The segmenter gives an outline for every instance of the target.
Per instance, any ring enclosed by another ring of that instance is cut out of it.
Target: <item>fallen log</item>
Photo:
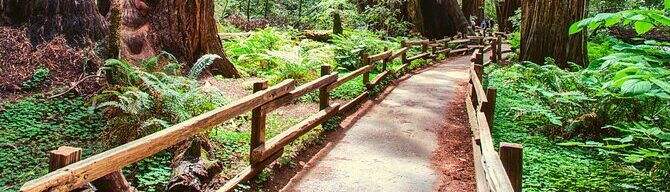
[[[325,42],[329,41],[332,37],[332,31],[328,30],[306,30],[301,34],[305,36],[305,38],[321,42]]]
[[[212,156],[211,149],[209,142],[196,136],[191,142],[188,148],[175,157],[172,164],[173,172],[167,186],[167,191],[181,192],[182,191],[206,191],[208,183],[217,175],[222,171],[223,163],[217,160],[211,160]]]

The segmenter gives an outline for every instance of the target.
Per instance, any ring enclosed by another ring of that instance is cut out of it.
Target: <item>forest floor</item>
[[[474,189],[473,167],[469,131],[463,105],[468,79],[468,57],[461,57],[447,63],[441,63],[423,70],[401,82],[389,93],[357,119],[338,140],[332,141],[312,158],[298,174],[284,187],[283,191],[457,191],[470,191]]]

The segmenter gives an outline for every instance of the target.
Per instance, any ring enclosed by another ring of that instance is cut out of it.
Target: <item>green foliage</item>
[[[279,32],[272,27],[252,33],[248,38],[239,38],[225,43],[226,50],[231,59],[236,65],[246,76],[252,76],[263,77],[270,80],[272,84],[279,82],[286,79],[294,79],[301,83],[315,79],[319,76],[318,71],[321,65],[330,65],[337,68],[334,58],[333,48],[330,45],[310,40],[292,41],[292,32]]]
[[[166,69],[151,72],[143,71],[139,68],[129,64],[125,61],[111,59],[106,61],[105,70],[113,70],[118,83],[93,99],[100,103],[97,108],[102,109],[109,119],[107,126],[113,128],[110,139],[112,143],[120,144],[157,131],[175,124],[189,119],[195,116],[214,109],[226,102],[226,98],[217,91],[206,90],[196,81],[185,77],[168,75],[164,72]],[[160,59],[151,59],[151,61],[140,62],[151,66]],[[164,66],[173,66],[179,64],[167,64]],[[190,73],[195,75],[197,71]],[[206,58],[201,60],[210,60]]]
[[[618,44],[623,44],[623,42],[619,40],[612,36],[602,33],[598,33],[588,41],[587,45],[588,47],[588,56],[590,60],[589,64],[590,63],[594,63],[602,58],[611,54],[615,53],[617,51],[612,47]]]
[[[402,0],[379,0],[381,1],[376,1],[374,5],[368,5],[365,9],[361,16],[361,20],[368,24],[367,28],[372,29],[376,29],[384,32],[385,36],[394,36],[403,35],[407,33],[411,27],[411,23],[405,20],[397,19],[400,17],[396,17],[403,12],[402,8],[403,3],[407,3]]]
[[[191,68],[189,74],[189,78],[196,79],[205,68],[210,65],[217,59],[223,59],[219,56],[214,54],[208,54],[204,55],[196,61],[196,62]]]
[[[655,119],[659,125],[667,125],[669,120],[661,117],[667,116],[670,112],[662,107],[670,104],[670,100],[666,99],[658,86],[652,86],[647,90],[641,90],[648,87],[633,84],[643,80],[631,80],[631,85],[622,83],[620,87],[615,86],[621,81],[617,71],[584,69],[579,71],[573,72],[564,71],[553,64],[553,60],[549,60],[542,66],[531,63],[524,63],[524,65],[515,65],[503,70],[493,70],[489,76],[501,76],[510,89],[516,90],[521,94],[541,100],[541,103],[528,103],[512,108],[519,112],[519,116],[525,124],[535,125],[542,131],[554,136],[560,136],[564,138],[578,137],[583,138],[593,138],[606,131],[600,130],[601,127],[619,122],[633,122],[648,118]],[[642,74],[627,79],[645,78]],[[547,125],[543,122],[552,122]]]
[[[359,30],[356,31],[346,30],[343,35],[335,35],[332,40],[332,43],[335,47],[335,58],[339,65],[347,70],[355,70],[362,67],[361,56],[363,53],[374,54],[384,51],[385,46],[386,47],[391,50],[398,48],[399,44],[398,42],[381,40],[381,36],[369,31]]]
[[[670,26],[670,17],[666,16],[665,10],[637,10],[627,10],[614,13],[600,13],[592,17],[587,18],[575,23],[570,27],[569,32],[571,34],[575,34],[587,28],[591,30],[595,30],[601,27],[607,28],[619,24],[626,26],[632,26],[638,34],[644,34],[648,32],[652,29],[659,26]]]
[[[48,80],[48,75],[50,71],[48,68],[44,67],[39,67],[34,73],[31,78],[23,82],[21,89],[28,90],[39,88],[40,86]]]
[[[350,81],[345,83],[341,86],[333,90],[330,94],[331,99],[336,100],[348,100],[352,99],[356,97],[365,91],[366,89],[365,85],[363,83],[363,79],[362,75],[355,78]],[[371,79],[374,78],[374,74],[371,74],[370,77]],[[345,74],[340,74],[340,76],[343,76],[347,74]]]
[[[558,140],[552,135],[538,134],[543,126],[555,127],[557,123],[566,124],[568,117],[558,118],[558,114],[565,116],[563,112],[568,110],[558,109],[554,107],[568,107],[580,102],[577,93],[554,95],[557,93],[540,93],[552,88],[561,90],[573,86],[570,82],[575,80],[571,75],[581,76],[574,72],[568,72],[558,69],[541,69],[534,65],[527,64],[526,66],[516,65],[509,68],[486,68],[489,73],[488,85],[498,88],[493,134],[496,143],[501,142],[509,142],[522,144],[524,148],[523,183],[524,191],[666,191],[668,187],[663,180],[661,175],[650,176],[647,172],[619,163],[609,160],[591,150],[565,147],[557,145]],[[541,80],[537,77],[547,77],[552,73],[567,73],[551,79]],[[623,118],[619,113],[610,113],[617,118]],[[553,95],[551,100],[547,100],[548,95]],[[553,83],[556,79],[562,82]],[[558,85],[567,85],[564,88]],[[539,91],[539,87],[545,90]],[[555,105],[551,103],[560,103]]]
[[[363,19],[356,10],[355,4],[351,4],[349,0],[324,0],[317,3],[311,5],[315,5],[309,10],[314,10],[307,13],[308,17],[301,18],[304,23],[311,23],[314,29],[320,29],[327,30],[332,29],[333,25],[333,19],[332,15],[335,11],[339,12],[340,16],[343,21],[343,28],[354,28],[363,25],[360,20]]]
[[[123,169],[124,174],[130,176],[126,178],[131,182],[135,184],[134,187],[141,191],[153,192],[160,191],[166,191],[164,189],[168,182],[172,171],[171,167],[169,166],[173,155],[167,151],[163,151],[151,157],[142,160]]]
[[[38,177],[47,174],[49,157],[48,151],[56,149],[61,146],[83,147],[83,156],[87,157],[100,151],[101,147],[96,141],[102,134],[106,130],[103,125],[103,117],[98,113],[88,107],[83,98],[69,95],[64,98],[48,100],[39,98],[39,96],[29,97],[16,102],[7,102],[0,105],[0,176],[0,191],[17,191],[20,186],[27,181]]]
[[[564,146],[574,146],[598,148],[605,154],[619,158],[624,162],[632,164],[642,169],[639,171],[647,171],[651,175],[659,175],[667,181],[670,172],[670,129],[653,126],[643,122],[637,122],[633,123],[621,123],[617,125],[609,126],[604,128],[614,129],[621,133],[623,137],[612,137],[603,139],[604,143],[592,141],[583,142],[567,142],[558,144]]]

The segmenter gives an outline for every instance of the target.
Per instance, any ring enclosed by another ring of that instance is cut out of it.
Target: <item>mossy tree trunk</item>
[[[542,64],[547,56],[555,59],[557,65],[563,68],[568,68],[568,62],[573,62],[583,66],[587,65],[586,32],[582,32],[571,36],[568,31],[571,24],[582,19],[586,16],[586,0],[522,0],[521,50],[521,60],[526,61],[530,61]]]
[[[181,61],[191,64],[204,54],[219,54],[224,59],[218,59],[209,67],[210,72],[228,77],[239,77],[240,75],[230,60],[226,57],[217,32],[216,22],[214,18],[214,0],[169,1],[149,0],[123,0],[123,25],[121,35],[121,55],[132,60],[140,60],[149,58],[157,54],[162,50],[173,54]]]

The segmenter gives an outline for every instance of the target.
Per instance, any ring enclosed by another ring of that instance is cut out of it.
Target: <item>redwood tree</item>
[[[537,63],[543,63],[546,56],[556,59],[556,64],[563,68],[568,68],[568,62],[574,62],[583,66],[587,65],[586,38],[586,33],[582,32],[571,36],[567,33],[571,24],[582,19],[586,16],[586,0],[522,0],[521,50],[521,60],[526,61],[531,61]]]
[[[160,51],[165,51],[173,54],[183,62],[193,63],[201,56],[205,54],[219,54],[224,59],[217,59],[209,68],[213,74],[220,74],[226,77],[240,77],[232,62],[225,55],[217,31],[214,16],[214,0],[165,1],[155,0],[121,0],[123,4],[123,26],[121,32],[121,55],[132,60],[140,60],[149,58],[155,55]]]
[[[462,11],[467,21],[469,21],[474,17],[475,17],[475,21],[476,23],[480,23],[484,18],[484,0],[462,0]]]
[[[151,58],[163,50],[173,54],[182,62],[192,64],[201,56],[205,54],[216,54],[225,58],[216,60],[209,68],[213,74],[220,74],[227,77],[239,77],[239,73],[225,55],[217,31],[214,16],[214,0],[165,1],[155,0],[118,0],[122,5],[122,22],[120,43],[122,58],[135,61]],[[0,0],[0,26],[26,26],[29,30],[29,34],[34,44],[49,40],[55,36],[62,35],[66,37],[68,43],[82,47],[107,39],[110,27],[108,19],[112,0],[98,0],[97,4],[92,0]]]
[[[104,17],[98,13],[96,5],[94,1],[60,0],[62,1],[40,0],[0,0],[0,26],[24,26],[28,29],[28,33],[34,45],[51,40],[54,36],[62,35],[67,39],[70,44],[79,47],[85,47],[97,41],[104,39],[108,33],[107,24]]]
[[[422,24],[423,24],[422,34],[428,38],[442,38],[446,36],[452,36],[457,34],[457,32],[462,32],[468,34],[472,34],[474,33],[468,21],[464,15],[457,1],[455,0],[420,0],[420,12],[423,20]]]
[[[504,1],[500,1],[496,2],[497,24],[498,22],[498,31],[503,32],[509,32],[513,31],[512,26],[512,22],[508,19],[515,14],[515,11],[519,9],[521,5],[521,0],[502,0]]]

